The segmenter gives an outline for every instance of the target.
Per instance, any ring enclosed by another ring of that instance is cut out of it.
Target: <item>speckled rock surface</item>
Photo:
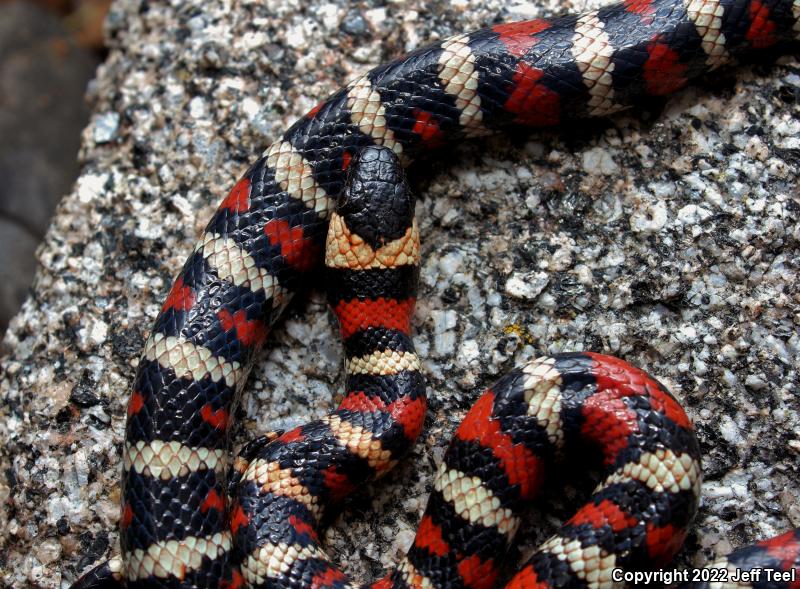
[[[434,468],[455,425],[485,385],[514,364],[544,352],[593,350],[616,354],[652,372],[681,399],[697,425],[704,452],[705,493],[700,516],[680,563],[700,565],[713,555],[800,524],[800,403],[798,397],[800,346],[800,199],[797,188],[800,157],[800,62],[785,56],[777,64],[730,69],[648,110],[558,133],[538,133],[463,145],[411,170],[418,195],[425,258],[415,337],[429,381],[431,402],[424,437],[404,466],[348,505],[327,536],[329,549],[355,575],[375,574],[410,546]],[[95,115],[83,136],[82,174],[73,192],[63,201],[38,255],[41,265],[32,294],[5,336],[0,389],[0,502],[0,583],[6,586],[65,587],[89,564],[117,549],[118,481],[126,399],[140,349],[169,285],[217,203],[251,159],[295,119],[351,77],[420,44],[486,24],[588,6],[553,0],[541,6],[492,0],[427,5],[419,0],[351,4],[301,3],[296,0],[149,2],[118,0],[107,22],[111,54],[90,89]],[[274,335],[247,388],[237,430],[238,442],[265,428],[286,427],[326,413],[338,397],[343,356],[333,337],[333,325],[318,293],[297,302]],[[557,490],[520,537],[524,553],[571,511],[568,499],[582,492]]]

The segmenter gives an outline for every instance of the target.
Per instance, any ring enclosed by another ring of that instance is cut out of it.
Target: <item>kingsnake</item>
[[[74,587],[340,587],[350,583],[326,562],[318,545],[316,525],[327,503],[343,497],[353,486],[390,468],[417,438],[425,411],[424,387],[407,327],[414,299],[418,248],[405,186],[395,160],[405,165],[434,147],[509,126],[552,126],[569,120],[608,115],[635,104],[642,96],[665,95],[734,57],[794,40],[800,33],[800,0],[629,0],[593,12],[501,25],[453,37],[370,71],[310,111],[267,150],[226,196],[175,282],[146,343],[129,402],[122,483],[121,544],[124,564],[114,558],[86,574]],[[539,359],[508,374],[481,397],[462,423],[437,475],[428,510],[410,554],[376,587],[490,587],[496,582],[500,558],[517,527],[517,507],[539,487],[542,465],[583,436],[599,445],[608,472],[604,483],[558,535],[543,545],[510,584],[515,587],[611,587],[610,568],[667,561],[679,547],[697,504],[699,489],[698,446],[684,412],[656,380],[618,360],[590,352]],[[231,413],[259,347],[302,279],[316,268],[324,248],[328,251],[330,293],[345,340],[350,378],[343,405],[324,420],[248,445],[234,463],[229,507],[226,464]],[[796,531],[729,557],[729,563],[790,568],[798,566],[800,534]],[[343,191],[352,195],[331,225],[332,240],[324,246],[334,202]],[[352,270],[353,261],[367,261],[368,268]]]

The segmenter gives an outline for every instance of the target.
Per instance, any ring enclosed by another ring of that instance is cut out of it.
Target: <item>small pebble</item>
[[[120,120],[119,113],[115,112],[107,112],[95,116],[94,121],[93,140],[98,144],[108,143],[114,140],[117,135]]]

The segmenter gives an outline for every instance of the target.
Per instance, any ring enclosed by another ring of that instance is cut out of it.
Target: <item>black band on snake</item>
[[[500,25],[454,37],[377,68],[335,93],[297,122],[254,163],[221,204],[175,282],[146,343],[129,402],[122,476],[121,557],[88,572],[74,587],[264,587],[287,589],[346,588],[354,584],[329,563],[319,543],[319,523],[324,511],[358,485],[388,471],[414,443],[425,417],[425,388],[410,335],[410,319],[416,296],[419,250],[413,207],[400,166],[443,144],[515,126],[541,127],[615,113],[648,96],[664,95],[737,56],[750,54],[800,37],[800,0],[628,0],[589,13]],[[525,564],[507,586],[516,589],[545,587],[606,588],[623,586],[610,573],[615,567],[638,569],[667,562],[679,548],[697,506],[700,485],[699,450],[689,420],[675,400],[651,377],[619,360],[590,352],[538,359],[509,373],[483,394],[461,424],[436,475],[430,500],[411,551],[390,574],[371,584],[380,589],[452,588],[489,589],[499,582],[501,560],[516,531],[521,507],[536,494],[547,462],[588,444],[603,455],[604,479],[584,506]],[[346,351],[348,379],[343,403],[324,419],[248,444],[227,474],[230,416],[257,352],[303,277],[319,265],[325,251],[330,304],[339,318]],[[771,567],[800,572],[800,532],[794,531],[728,557],[714,567]],[[752,586],[797,589],[798,581]]]

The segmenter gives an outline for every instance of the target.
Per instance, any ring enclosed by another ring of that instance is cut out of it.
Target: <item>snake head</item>
[[[407,184],[403,169],[395,153],[389,148],[375,145],[364,148],[352,161],[349,167],[347,181],[337,203],[337,212],[352,232],[360,237],[374,249],[403,236],[412,223],[414,212],[415,200]]]

